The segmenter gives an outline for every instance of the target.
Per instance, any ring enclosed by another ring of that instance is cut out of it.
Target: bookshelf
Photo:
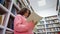
[[[52,15],[54,16],[45,17],[46,25],[47,34],[54,34],[60,32],[60,26],[59,22],[60,24],[58,17],[58,15]]]
[[[58,15],[51,15],[53,16],[43,17],[42,21],[41,19],[36,26],[37,30],[36,34],[58,34],[60,31],[60,24],[58,16],[59,17]]]
[[[30,1],[27,1],[27,0],[23,1],[22,0],[0,0],[0,34],[13,34],[14,33],[14,28],[13,28],[14,24],[13,24],[14,22],[13,22],[16,15],[17,15],[18,12],[23,8],[25,7],[29,9],[32,11],[32,9],[31,9],[32,8],[31,5],[29,6],[29,5],[24,5],[27,4]],[[27,3],[26,2],[27,2]],[[28,7],[27,7],[28,6]],[[31,7],[31,8],[30,8]]]
[[[36,30],[38,30],[34,33],[39,34],[46,34],[46,28],[44,18],[40,20],[36,26]]]

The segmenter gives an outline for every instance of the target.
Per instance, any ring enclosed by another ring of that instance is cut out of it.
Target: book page
[[[34,22],[40,21],[42,18],[42,17],[38,15],[34,12],[30,13],[32,14],[27,18],[27,21],[31,21],[34,20]]]

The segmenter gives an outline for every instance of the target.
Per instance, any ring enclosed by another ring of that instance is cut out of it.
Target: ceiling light
[[[46,0],[40,0],[39,2],[38,0],[38,5],[39,7],[42,6],[46,5]]]

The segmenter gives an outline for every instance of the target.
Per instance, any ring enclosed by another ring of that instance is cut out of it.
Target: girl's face
[[[27,11],[24,15],[27,19],[28,14],[29,16],[29,11],[27,9]]]

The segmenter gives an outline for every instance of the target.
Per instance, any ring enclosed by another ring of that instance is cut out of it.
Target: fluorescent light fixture
[[[40,0],[39,2],[38,0],[38,5],[39,7],[42,6],[46,5],[46,0]]]

